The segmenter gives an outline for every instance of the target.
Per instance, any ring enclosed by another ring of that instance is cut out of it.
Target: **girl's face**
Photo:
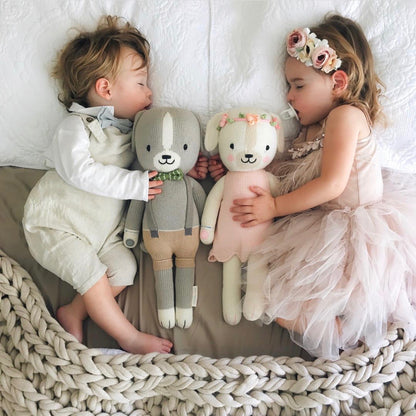
[[[331,75],[319,72],[307,66],[293,57],[288,57],[285,66],[285,72],[286,78],[289,88],[287,95],[287,100],[293,107],[297,113],[300,123],[305,126],[314,124],[324,119],[335,106],[334,86],[335,84]]]
[[[112,82],[111,89],[111,102],[108,104],[114,106],[114,113],[115,117],[133,120],[136,113],[148,107],[152,102],[152,93],[150,89],[147,85],[147,67],[142,67],[143,63],[142,57],[135,51],[128,47],[122,47],[120,54],[120,70],[116,77]]]

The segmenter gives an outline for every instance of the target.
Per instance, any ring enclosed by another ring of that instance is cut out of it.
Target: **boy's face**
[[[116,78],[112,81],[110,89],[111,93],[111,98],[109,104],[114,106],[114,113],[115,117],[133,120],[136,113],[148,107],[152,102],[152,93],[150,89],[147,85],[147,67],[142,67],[143,63],[142,57],[135,51],[128,47],[122,47],[120,54],[120,70]]]

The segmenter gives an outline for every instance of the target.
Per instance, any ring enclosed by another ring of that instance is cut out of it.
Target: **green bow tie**
[[[176,169],[170,172],[159,172],[156,176],[151,179],[153,180],[159,180],[163,181],[170,180],[182,180],[184,176],[183,172],[179,169]]]

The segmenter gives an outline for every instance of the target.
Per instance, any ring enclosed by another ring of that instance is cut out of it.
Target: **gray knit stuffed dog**
[[[172,328],[175,324],[182,328],[187,328],[191,325],[193,317],[192,305],[196,251],[199,245],[199,224],[206,196],[202,186],[195,180],[185,174],[196,164],[200,148],[201,133],[198,120],[192,112],[176,108],[153,108],[136,114],[133,130],[132,142],[141,168],[151,171],[156,169],[159,173],[157,179],[163,180],[162,193],[149,201],[131,201],[127,215],[124,234],[124,244],[131,248],[136,246],[141,228],[144,247],[152,258],[153,263],[159,323],[166,328]],[[173,276],[173,256],[175,256],[175,280]]]

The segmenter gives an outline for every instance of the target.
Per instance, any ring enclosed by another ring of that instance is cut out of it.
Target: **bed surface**
[[[125,289],[119,297],[118,301],[125,314],[134,325],[143,331],[168,338],[174,343],[174,352],[178,354],[199,354],[213,358],[257,355],[257,354],[298,356],[301,352],[300,348],[291,342],[287,332],[277,325],[262,326],[243,320],[241,324],[234,327],[228,325],[222,320],[221,299],[221,264],[207,262],[209,247],[201,245],[196,261],[196,283],[199,293],[197,307],[194,311],[194,322],[187,331],[176,327],[170,331],[159,326],[157,319],[157,309],[155,303],[154,277],[150,258],[137,248],[134,252],[140,266],[134,285]],[[52,315],[58,307],[69,302],[75,293],[71,287],[43,268],[34,261],[27,248],[21,224],[24,202],[30,189],[42,175],[44,171],[12,167],[1,167],[0,172],[0,248],[28,271],[39,288]],[[117,344],[91,321],[85,323],[85,344],[90,347],[117,348]]]

